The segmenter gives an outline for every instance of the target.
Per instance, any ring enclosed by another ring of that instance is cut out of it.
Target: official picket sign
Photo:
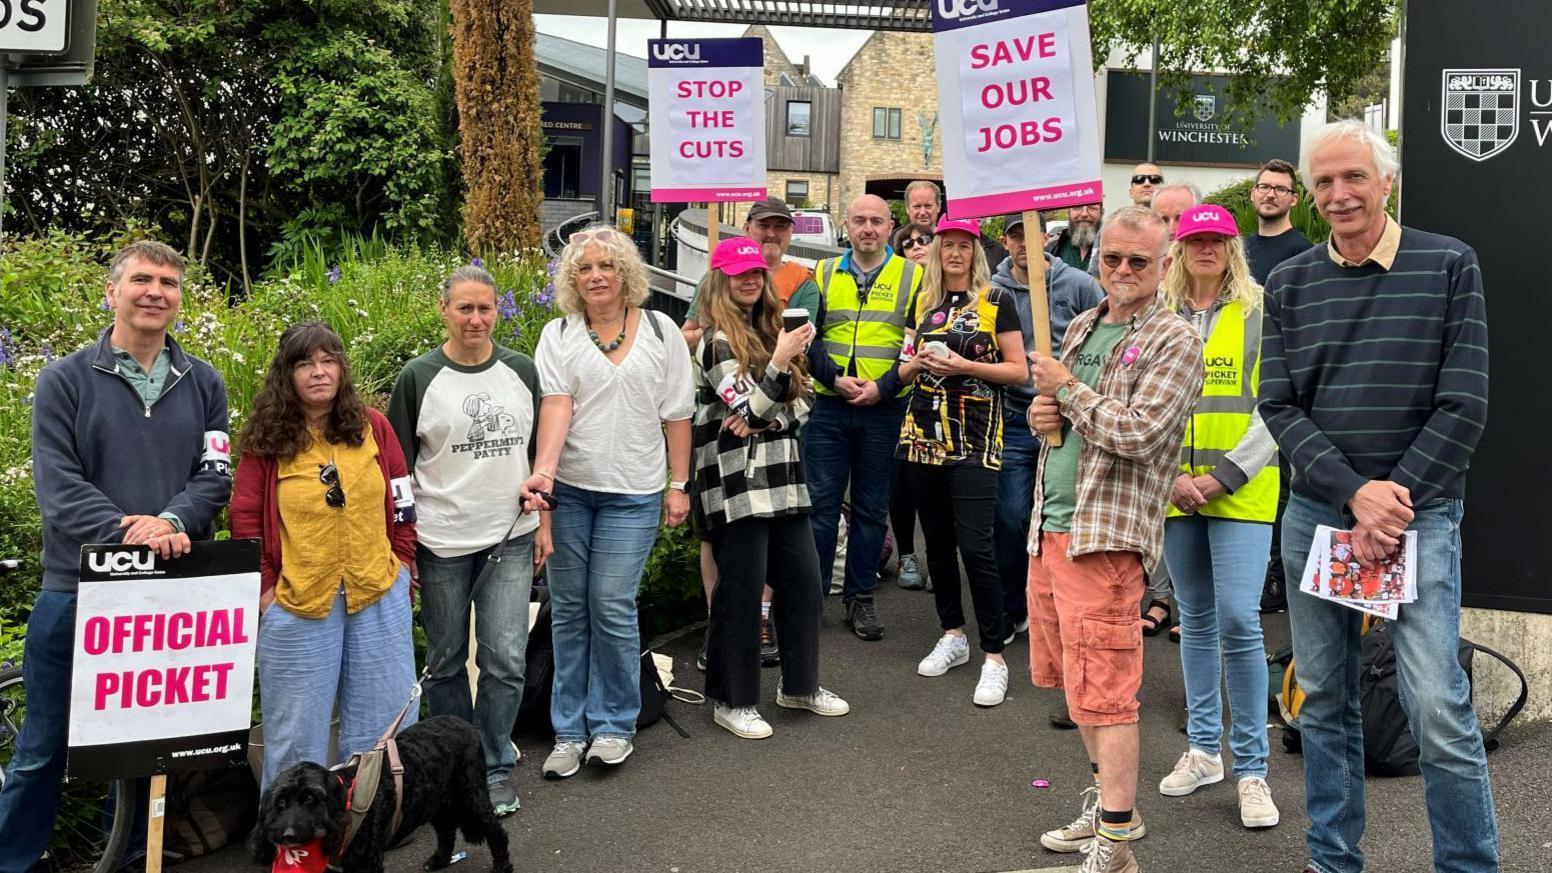
[[[105,779],[242,764],[250,725],[260,586],[258,540],[196,543],[190,554],[166,561],[144,546],[90,545],[82,549],[72,676],[68,768],[71,778]]]
[[[763,82],[763,40],[756,37],[723,39],[649,39],[648,69],[652,202],[711,202],[760,200],[766,196],[765,93]]]
[[[1037,209],[1051,209],[1101,201],[1099,132],[1097,128],[1087,8],[1085,0],[935,0],[933,8],[934,51],[944,143],[943,162],[948,214],[954,218],[970,218]]]

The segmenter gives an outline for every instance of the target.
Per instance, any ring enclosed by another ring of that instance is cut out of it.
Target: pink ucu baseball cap
[[[969,234],[972,238],[979,239],[980,233],[979,221],[974,219],[951,219],[945,216],[939,219],[935,229],[935,234],[941,234],[948,231],[959,231]]]
[[[1224,207],[1213,204],[1204,204],[1188,208],[1181,214],[1176,231],[1175,240],[1182,240],[1190,236],[1206,233],[1213,233],[1229,236],[1238,236],[1238,226],[1232,214]]]
[[[760,244],[746,237],[731,237],[720,242],[714,251],[710,263],[710,268],[722,270],[726,275],[735,276],[757,269],[767,269]]]

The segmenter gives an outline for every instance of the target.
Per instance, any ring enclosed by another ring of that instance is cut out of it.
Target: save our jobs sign
[[[258,540],[197,542],[189,555],[166,561],[144,546],[88,545],[82,551],[71,682],[68,770],[72,778],[104,779],[242,764],[250,725],[260,584]]]
[[[760,200],[766,196],[765,97],[763,82],[763,42],[759,37],[716,39],[649,39],[648,56],[651,202],[711,202]]]
[[[944,143],[943,160],[948,215],[957,219],[1093,203],[1101,200],[1099,131],[1096,116],[1087,7],[1084,0],[933,0],[934,48]]]

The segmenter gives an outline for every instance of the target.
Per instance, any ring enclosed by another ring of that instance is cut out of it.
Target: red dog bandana
[[[321,847],[321,839],[315,839],[296,846],[281,846],[277,848],[272,868],[272,873],[322,873],[328,864]]]

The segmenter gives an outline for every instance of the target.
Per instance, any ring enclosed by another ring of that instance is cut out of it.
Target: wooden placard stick
[[[1048,357],[1054,353],[1051,344],[1051,330],[1044,258],[1044,238],[1040,231],[1040,218],[1038,210],[1023,211],[1023,227],[1027,254],[1029,295],[1036,351]],[[1062,446],[1062,436],[1059,428],[1054,431],[1041,435],[1042,440],[1052,447]]]
[[[145,867],[147,873],[161,873],[164,841],[165,803],[167,776],[161,772],[150,777]]]
[[[707,255],[709,268],[710,259],[718,243],[721,207],[721,203],[707,203]]]

